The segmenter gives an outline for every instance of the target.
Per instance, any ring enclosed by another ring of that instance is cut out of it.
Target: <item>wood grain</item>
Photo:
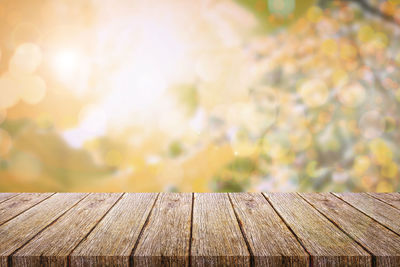
[[[18,195],[20,193],[0,193],[0,203],[1,203],[9,199]]]
[[[71,193],[67,194],[56,194],[11,220],[0,226],[0,266],[7,266],[7,257],[25,244],[48,225],[62,215],[74,205],[84,198],[88,194],[80,193]]]
[[[11,256],[12,264],[19,266],[68,266],[67,258],[70,253],[98,222],[112,206],[123,195],[120,193],[93,193],[80,202],[47,228],[36,236],[27,244]]]
[[[11,219],[21,213],[49,197],[54,193],[27,193],[21,194],[16,196],[1,203],[0,204],[0,225]]]
[[[211,193],[181,194],[175,193],[79,194],[23,193],[19,194],[0,194],[0,206],[0,266],[100,266],[295,266],[400,266],[400,211],[397,207],[399,194],[354,193],[334,194],[262,193]]]
[[[347,202],[356,208],[369,216],[392,230],[400,235],[400,211],[393,207],[385,203],[374,198],[366,193],[341,193],[339,194],[335,193],[335,195]]]
[[[192,193],[162,193],[157,200],[146,225],[143,230],[136,248],[134,249],[133,260],[134,266],[188,266],[189,262],[190,230],[192,202]]]
[[[400,237],[370,218],[341,200],[329,193],[321,194],[310,193],[300,195],[310,202],[310,203],[345,232],[375,256],[375,261],[378,266],[400,266]]]
[[[157,193],[127,193],[121,199],[99,223],[90,234],[70,255],[71,261],[71,266],[129,266],[129,259],[135,244],[157,196]]]
[[[371,266],[371,256],[355,242],[335,226],[297,194],[293,193],[264,193],[275,209],[296,235],[311,256],[311,260],[312,266]]]
[[[191,262],[193,266],[250,266],[250,255],[246,244],[227,194],[215,193],[206,193],[200,194],[196,193],[194,196],[194,203],[192,229]]]
[[[382,201],[387,203],[400,210],[400,194],[398,193],[367,193],[370,195]]]
[[[309,256],[302,247],[295,237],[274,210],[261,193],[235,193],[229,194],[240,223],[250,246],[254,260],[255,266],[309,266]]]

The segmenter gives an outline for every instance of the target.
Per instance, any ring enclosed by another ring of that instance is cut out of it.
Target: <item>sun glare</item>
[[[68,80],[73,78],[73,75],[77,73],[78,72],[80,57],[79,53],[73,49],[64,49],[55,52],[52,58],[52,68],[57,76],[57,77],[63,81],[68,81]]]
[[[180,83],[188,75],[182,74],[183,66],[196,64],[187,56],[188,47],[182,36],[185,32],[181,25],[172,18],[153,17],[149,14],[125,15],[120,14],[118,18],[114,17],[114,20],[103,25],[98,25],[95,46],[90,56],[86,55],[85,60],[80,52],[73,49],[66,49],[58,51],[54,54],[52,65],[59,79],[66,83],[70,91],[76,91],[76,83],[83,65],[93,64],[93,66],[85,69],[96,69],[97,73],[90,73],[97,81],[95,85],[85,87],[87,91],[97,94],[96,100],[92,108],[91,116],[98,114],[105,114],[102,120],[108,128],[122,129],[133,126],[159,127],[161,118],[167,117],[172,118],[172,113],[176,113],[168,95],[168,88],[176,83]],[[74,129],[68,129],[63,136],[73,147],[80,147],[86,141],[104,133],[104,124],[98,131],[98,121],[91,119],[88,114],[81,116],[79,125]],[[164,126],[162,130],[167,130]]]
[[[157,191],[163,190],[186,191],[351,191],[395,191],[400,189],[400,51],[400,2],[392,0],[327,1],[263,0],[246,1],[228,0],[84,0],[74,1],[58,0],[38,1],[0,0],[0,189],[54,191],[112,190]]]

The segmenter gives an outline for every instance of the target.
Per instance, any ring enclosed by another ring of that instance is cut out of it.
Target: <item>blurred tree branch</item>
[[[390,15],[386,14],[380,10],[376,7],[371,4],[366,0],[341,0],[341,2],[352,2],[358,5],[365,11],[373,15],[377,16],[386,21],[397,25],[400,25],[400,23],[394,19],[394,17]]]
[[[396,20],[393,16],[386,14],[383,12],[377,7],[376,7],[367,1],[369,0],[338,0],[339,2],[346,3],[355,3],[365,11],[386,21],[395,25],[399,26],[400,22]],[[325,8],[332,2],[336,0],[320,0],[319,3],[321,7]]]

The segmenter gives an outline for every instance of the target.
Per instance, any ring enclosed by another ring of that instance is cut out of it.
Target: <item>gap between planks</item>
[[[357,210],[366,216],[372,219],[372,220],[386,228],[395,234],[399,236],[400,236],[400,231],[397,231],[393,229],[388,224],[381,221],[382,220],[377,219],[377,217],[370,213],[366,212],[355,205],[346,200],[342,197],[340,196],[336,193],[330,193],[334,196],[339,199],[343,201],[347,204],[353,208]],[[394,209],[397,209],[395,208],[383,201],[380,201],[382,204]],[[369,195],[366,195],[374,200],[377,201],[379,200]]]
[[[313,208],[328,220],[347,236],[361,247],[369,254],[370,254],[372,261],[372,266],[375,266],[376,264],[375,259],[376,261],[376,258],[371,251],[370,251],[362,244],[356,240],[343,229],[334,221],[327,216],[314,206],[311,202],[301,195],[302,194],[297,193],[297,195],[298,195],[303,199]],[[353,207],[339,198],[339,200],[344,202],[347,205],[352,208],[355,208]]]
[[[129,266],[134,266],[133,259],[134,261],[133,256],[138,246],[140,240],[142,236],[144,231],[148,224],[151,216],[153,212],[155,206],[159,198],[160,194],[161,193],[158,193],[153,203],[149,213],[141,229],[137,239],[135,242],[135,244],[130,254],[129,260],[130,264]]]
[[[250,266],[254,266],[254,253],[251,248],[249,241],[241,221],[238,216],[237,209],[232,200],[230,193],[226,193],[233,211],[237,223],[250,256]],[[148,226],[150,218],[153,214],[155,206],[159,200],[160,192],[156,197],[148,214],[145,222],[141,229],[138,237],[132,250],[129,258],[130,266],[133,266],[134,256],[139,243],[140,242],[144,232]],[[282,216],[280,213],[266,195],[260,193],[263,197],[265,199],[266,205],[270,205],[274,211],[279,217],[297,241],[307,253],[310,260],[310,265],[312,265],[311,254],[294,231]],[[373,261],[375,257],[365,246],[353,238],[343,229],[339,225],[333,221],[300,194],[296,194],[301,198],[309,205],[311,209],[315,210],[346,235],[367,252],[371,255]],[[43,228],[31,238],[13,252],[8,258],[9,265],[12,255],[13,255],[37,236],[50,227],[58,220],[82,201],[90,195],[89,193],[82,198]],[[193,228],[193,215],[196,198],[194,193],[191,193],[190,224],[189,253],[188,264],[192,265],[192,250]],[[391,229],[384,224],[369,215],[346,201],[337,195],[332,193],[332,195],[350,207],[360,212],[380,225],[386,228],[400,237],[400,234]],[[71,250],[71,254],[80,244],[93,230],[114,207],[122,198],[125,194],[124,192],[118,199],[103,215],[89,231],[81,241]],[[39,202],[21,212],[10,219],[10,220],[22,214],[26,211],[32,208],[56,194],[52,194]],[[368,194],[368,196],[389,206],[396,208],[382,200]],[[19,195],[18,193],[0,202],[0,204],[10,200]],[[70,265],[70,254],[68,256],[68,265]],[[373,266],[376,263],[372,262]]]
[[[1,195],[0,200],[0,204],[14,197],[15,197],[21,193],[0,193]]]
[[[114,204],[111,205],[111,206],[98,221],[89,231],[75,246],[70,252],[67,257],[68,266],[71,266],[71,255],[78,246],[86,239],[95,228],[114,207],[122,198],[126,193],[122,193],[121,195]]]
[[[48,228],[50,227],[66,214],[69,211],[75,207],[82,201],[90,195],[91,194],[87,194],[79,200],[74,204],[63,212],[57,217],[47,225],[34,235],[27,241],[21,246],[14,251],[14,252],[10,254],[9,259],[9,266],[12,266],[11,262],[10,264],[11,258],[11,257],[26,245],[37,236],[41,234],[43,232]],[[54,193],[52,196],[55,195]]]
[[[400,193],[366,193],[370,196],[378,200],[395,208],[399,210],[400,210]],[[387,199],[387,197],[391,198],[393,199]]]
[[[297,241],[305,251],[308,255],[309,261],[309,266],[312,266],[312,260],[311,253],[309,252],[304,244],[297,235],[286,221],[282,216],[276,209],[273,204],[267,197],[264,192],[262,195],[269,204],[273,209],[274,211],[279,217],[289,230],[294,237],[295,237]]]
[[[43,224],[43,227],[39,228],[37,232],[33,234],[25,240],[22,240],[18,246],[17,246],[7,254],[6,262],[5,265],[3,261],[4,260],[0,261],[0,266],[12,266],[12,256],[16,253],[22,248],[26,245],[37,236],[44,231],[49,227],[52,225],[66,213],[77,205],[89,195],[90,194],[75,194],[77,198],[75,202],[71,203],[71,206],[63,210],[61,209],[59,213],[55,218],[50,218],[48,223]],[[32,211],[36,208],[37,208],[37,205],[31,209],[26,210],[26,211],[13,219],[14,220],[18,220],[23,217],[28,213]],[[51,197],[55,198],[57,196],[61,194],[53,194]],[[6,223],[1,226],[8,224]],[[45,200],[49,199],[53,198],[48,198]],[[2,256],[3,257],[6,255]]]
[[[0,226],[4,224],[13,219],[21,214],[38,205],[49,198],[55,194],[56,193],[44,193],[39,195],[35,194],[31,194],[27,193],[29,194],[19,194],[15,195],[10,198],[7,199],[0,203],[0,206],[5,206],[5,207],[0,208],[4,211],[7,211],[7,209],[14,209],[14,205],[15,207],[18,203],[18,200],[27,202],[24,208],[23,205],[22,207],[18,212],[18,210],[13,214],[9,214],[8,218],[4,219],[0,219]],[[25,195],[29,195],[33,198],[31,199],[24,199]],[[10,204],[7,206],[4,205]],[[22,199],[18,198],[22,197]],[[16,207],[17,209],[20,207]],[[7,203],[10,202],[12,203]]]
[[[254,254],[251,248],[247,237],[243,228],[242,222],[241,221],[238,216],[237,212],[235,208],[231,198],[230,193],[227,193],[229,200],[233,210],[234,214],[239,226],[241,232],[244,240],[246,244],[250,257],[250,266],[255,266]]]
[[[240,230],[242,237],[246,244],[246,246],[250,256],[250,266],[254,266],[254,254],[252,251],[248,240],[242,224],[238,217],[235,207],[229,194],[225,194],[228,198],[233,211],[235,215],[235,218]],[[150,212],[148,216],[145,223],[142,228],[138,238],[132,251],[130,260],[132,266],[133,256],[144,232],[148,225],[149,220],[153,214],[154,208],[159,200],[159,194],[158,194],[153,204]],[[191,202],[192,200],[191,207],[190,231],[189,254],[189,262],[191,263],[192,256],[191,249],[192,245],[193,225],[193,217],[194,207],[196,199],[194,193],[192,193]],[[269,204],[274,210],[275,213],[279,216],[282,221],[288,228],[292,234],[304,249],[307,251],[303,244],[302,244],[297,236],[275,208],[273,204],[269,202],[268,198],[261,194],[265,200],[267,205]],[[71,252],[86,238],[96,226],[107,214],[117,203],[123,196],[122,194],[118,199],[112,206],[101,218],[85,236],[74,248]],[[70,210],[76,206],[81,201],[90,195],[87,195],[66,211],[60,216],[53,221],[39,232],[35,235],[38,235],[52,225],[59,219],[63,216]],[[31,241],[34,237],[25,243],[22,247]],[[12,255],[16,253],[21,247],[12,254]],[[309,252],[307,252],[309,257]],[[70,260],[67,261],[70,262]]]
[[[369,253],[372,257],[372,266],[400,266],[400,248],[398,244],[400,244],[400,237],[382,225],[349,204],[332,194],[321,193],[315,194],[300,193],[299,195],[330,221],[339,229],[346,234]]]

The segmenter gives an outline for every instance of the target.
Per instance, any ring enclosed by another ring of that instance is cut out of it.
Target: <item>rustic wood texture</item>
[[[331,194],[327,193],[323,194],[318,194],[310,193],[308,194],[301,194],[306,200],[335,224],[365,248],[373,255],[378,266],[400,266],[400,236],[397,235],[372,219]]]
[[[162,265],[171,266],[186,266],[189,264],[190,230],[191,223],[192,193],[162,193],[157,200],[148,221],[143,230],[139,241],[134,251],[133,260],[134,266],[158,266]]]
[[[387,203],[400,210],[400,193],[367,193],[370,195],[386,203]]]
[[[84,198],[88,194],[80,193],[72,193],[68,194],[56,194],[47,199],[39,204],[0,226],[0,266],[7,266],[8,264],[7,260],[10,255],[19,248],[26,244],[31,239],[47,226],[50,224]]]
[[[289,193],[264,193],[265,195],[286,223],[289,226],[311,256],[311,262],[313,266],[371,266],[372,259],[369,253],[367,252],[333,224],[297,194]]]
[[[236,213],[252,252],[255,266],[304,266],[309,265],[309,256],[296,239],[282,220],[277,214],[261,193],[232,193],[230,196]]]
[[[25,194],[21,194],[16,196],[1,203],[0,204],[0,225],[11,219],[26,210],[30,208],[44,200],[52,195],[54,193],[45,193],[41,194],[39,193],[27,193]]]
[[[1,203],[9,199],[18,195],[20,193],[0,193],[0,203]]]
[[[192,227],[191,262],[192,266],[250,266],[250,254],[236,218],[231,204],[227,194],[215,193],[206,193],[200,194],[196,193],[194,196],[194,203]]]
[[[7,194],[1,193],[0,199],[0,266],[184,266],[400,266],[400,212],[398,208],[399,194],[377,194],[371,193],[349,194],[249,193],[182,193],[81,193]]]
[[[71,266],[129,266],[130,256],[141,231],[157,197],[157,193],[127,193],[121,199],[103,219],[99,223],[90,234],[71,254]]]
[[[338,194],[334,193],[337,196],[364,213],[387,227],[398,234],[400,234],[400,211],[392,206],[374,198],[366,193],[342,193]]]
[[[112,206],[120,198],[122,194],[102,193],[92,193],[87,197],[71,209],[46,229],[37,235],[27,244],[12,255],[12,261],[13,265],[22,266],[67,266],[68,263],[67,258],[70,253],[98,222]]]

